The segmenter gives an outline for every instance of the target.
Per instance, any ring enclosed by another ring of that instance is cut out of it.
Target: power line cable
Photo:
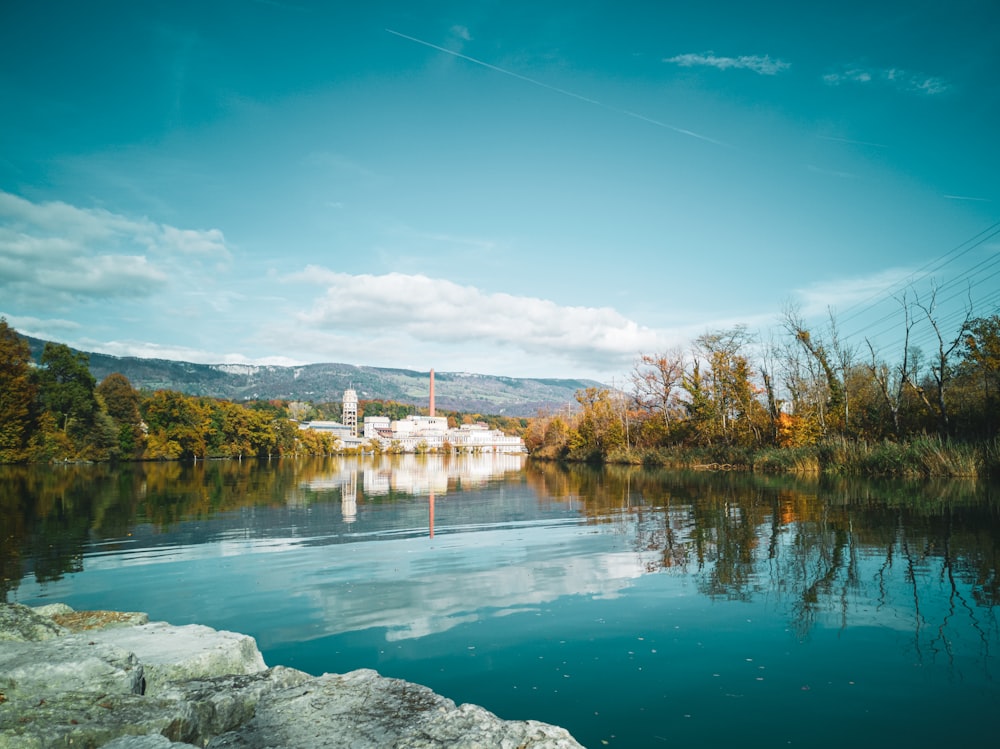
[[[941,269],[996,236],[1000,234],[1000,220],[940,256],[924,264],[906,277],[888,285],[864,299],[851,305],[844,310],[847,316],[841,316],[840,322],[848,322],[855,319],[883,301],[888,296],[911,285],[916,280],[926,277],[928,269]]]
[[[1000,262],[1000,254],[985,259],[964,270],[938,287],[935,291],[954,286],[969,277],[984,269],[988,269]],[[955,260],[1000,234],[1000,229],[995,229],[1000,222],[963,243],[960,247],[971,242],[962,252],[938,265],[934,270],[939,270]],[[844,335],[845,340],[864,335],[873,328],[893,317],[898,312],[892,312],[878,319]],[[865,312],[872,311],[889,300],[888,296],[882,296],[878,301],[867,305],[846,318],[847,321],[856,318]],[[918,272],[916,271],[908,277],[909,281],[898,290],[904,291],[904,300],[906,290],[916,283],[914,279]],[[868,302],[903,282],[897,282],[876,295],[868,298]],[[985,278],[978,280],[972,285],[978,285],[996,274],[991,274]],[[928,268],[937,261],[923,265],[922,269]],[[953,250],[937,260],[945,259]],[[925,273],[920,278],[925,278],[929,274]],[[958,295],[954,295],[947,300],[953,299]],[[902,304],[902,300],[896,299],[898,303]],[[858,307],[857,303],[852,308]],[[846,320],[842,317],[841,322]]]

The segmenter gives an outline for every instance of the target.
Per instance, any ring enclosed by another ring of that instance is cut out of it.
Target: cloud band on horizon
[[[545,352],[588,367],[602,366],[612,369],[630,365],[638,351],[658,349],[664,345],[663,334],[634,322],[610,307],[561,306],[550,300],[502,293],[491,293],[443,279],[394,272],[381,275],[341,273],[311,265],[302,272],[289,276],[287,280],[321,285],[326,289],[310,308],[297,314],[300,324],[321,331],[351,330],[355,334],[383,335],[386,331],[425,343],[483,345],[519,350],[530,355]]]

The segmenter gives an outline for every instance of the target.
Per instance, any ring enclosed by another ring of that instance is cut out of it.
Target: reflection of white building
[[[288,501],[305,506],[310,498],[302,490],[317,492],[340,491],[343,497],[352,497],[356,503],[358,489],[363,488],[363,496],[377,496],[397,492],[420,496],[432,493],[445,495],[458,484],[465,489],[485,484],[489,480],[522,470],[525,457],[517,454],[480,453],[457,455],[448,457],[407,454],[390,456],[376,461],[369,459],[341,463],[333,470],[326,470],[303,481],[288,494]],[[360,473],[361,487],[357,484]]]
[[[366,496],[386,495],[391,491],[419,496],[431,494],[444,495],[457,484],[465,488],[485,484],[488,480],[522,470],[524,458],[517,454],[480,453],[455,456],[446,458],[408,454],[394,456],[389,460],[366,466],[363,470],[363,491]]]

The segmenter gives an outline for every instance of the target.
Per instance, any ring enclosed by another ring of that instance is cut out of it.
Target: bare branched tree
[[[971,301],[967,304],[964,317],[954,337],[948,341],[943,335],[939,320],[936,316],[937,288],[933,287],[927,304],[922,303],[917,296],[913,304],[922,311],[934,331],[937,341],[937,350],[934,362],[929,369],[935,385],[935,403],[932,404],[924,389],[910,377],[907,382],[931,413],[936,413],[939,433],[943,438],[950,432],[950,421],[945,394],[951,379],[951,361],[953,356],[963,343],[972,319],[972,308]]]
[[[679,348],[673,348],[660,353],[640,356],[634,367],[630,377],[634,390],[634,397],[640,407],[660,415],[668,428],[679,407],[679,396],[684,373],[683,354]]]
[[[898,299],[904,314],[904,334],[902,358],[901,364],[896,367],[892,367],[878,360],[878,356],[870,339],[865,339],[871,355],[871,361],[868,368],[877,384],[892,418],[894,433],[898,438],[901,434],[900,413],[904,388],[911,377],[912,355],[909,343],[913,322],[906,292]]]

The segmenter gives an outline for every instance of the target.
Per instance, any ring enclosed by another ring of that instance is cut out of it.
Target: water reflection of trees
[[[214,461],[189,464],[173,462],[153,463],[131,463],[116,467],[106,464],[45,466],[0,466],[0,592],[4,600],[26,573],[33,573],[39,582],[49,582],[82,568],[83,556],[89,544],[107,539],[125,539],[138,524],[149,524],[161,531],[181,522],[247,506],[279,504],[287,491],[296,485],[296,465],[292,462],[263,471],[257,461]]]
[[[512,482],[521,482],[516,456],[471,456],[446,458],[411,456],[381,456],[364,462],[352,457],[130,463],[114,466],[106,463],[41,466],[0,465],[0,600],[4,600],[26,574],[32,574],[40,582],[50,582],[82,569],[84,554],[97,542],[107,552],[121,547],[137,526],[148,526],[154,535],[171,530],[184,521],[204,520],[225,513],[257,507],[299,507],[322,502],[340,502],[356,483],[365,470],[385,477],[386,493],[376,485],[364,499],[379,503],[433,491],[439,474],[445,491],[479,486],[506,473]]]
[[[686,473],[616,468],[597,470],[579,466],[538,465],[528,472],[528,480],[542,496],[579,499],[590,523],[620,525],[645,560],[658,551],[656,564],[647,563],[647,570],[689,575],[706,596],[747,601],[766,595],[786,608],[797,634],[805,637],[818,622],[873,623],[880,613],[893,612],[895,626],[905,623],[914,630],[914,647],[947,654],[957,626],[968,627],[987,645],[996,632],[995,606],[1000,590],[997,569],[1000,553],[1000,509],[995,486],[959,481],[889,481],[820,477],[806,479],[735,474]]]
[[[546,463],[491,479],[498,482],[497,506],[474,511],[503,517],[503,496],[527,490],[542,503],[567,502],[589,522],[621,535],[635,550],[651,573],[687,575],[702,593],[713,598],[748,601],[765,596],[787,609],[793,628],[804,637],[819,623],[872,621],[888,611],[915,632],[915,649],[948,654],[957,626],[987,641],[997,636],[994,614],[1000,588],[997,572],[1000,532],[1000,517],[995,486],[955,481],[916,482],[689,473],[614,467],[599,469]],[[112,551],[139,525],[159,534],[183,522],[256,507],[292,507],[339,500],[342,489],[323,490],[324,480],[361,471],[361,465],[334,458],[290,461],[220,461],[192,464],[171,463],[38,467],[0,466],[0,590],[5,598],[29,572],[44,583],[81,568],[85,553],[95,542]],[[393,501],[391,493],[376,501]]]

